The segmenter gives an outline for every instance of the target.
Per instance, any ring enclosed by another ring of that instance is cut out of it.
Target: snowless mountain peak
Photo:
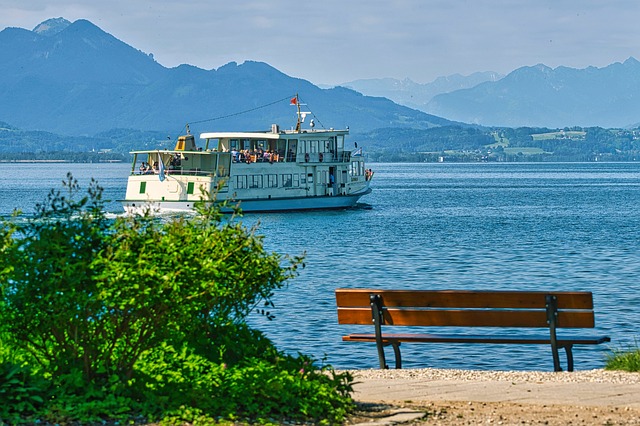
[[[45,36],[51,36],[56,34],[62,31],[68,27],[71,23],[71,22],[61,17],[57,18],[52,18],[44,21],[36,26],[32,31],[38,34]]]

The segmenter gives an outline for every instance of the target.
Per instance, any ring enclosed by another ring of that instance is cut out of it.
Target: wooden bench
[[[560,328],[591,328],[595,327],[592,293],[581,291],[570,292],[516,291],[421,290],[415,291],[402,290],[348,289],[335,290],[339,324],[373,325],[374,333],[354,333],[344,336],[342,341],[357,342],[376,342],[381,369],[388,368],[385,358],[384,346],[392,345],[394,351],[396,368],[402,368],[400,346],[401,342],[444,343],[527,344],[547,344],[551,346],[554,367],[554,371],[561,371],[558,349],[565,348],[568,371],[573,371],[573,361],[572,346],[578,344],[593,345],[611,341],[607,336],[558,337],[556,330]],[[544,328],[549,332],[539,335],[517,333],[501,335],[485,334],[445,334],[391,333],[383,332],[383,326],[421,326],[476,327]]]

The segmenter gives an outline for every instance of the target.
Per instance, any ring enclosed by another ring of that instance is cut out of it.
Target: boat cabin
[[[270,132],[214,132],[201,134],[201,138],[205,140],[205,151],[233,152],[233,162],[258,162],[262,161],[279,162],[339,162],[348,161],[349,152],[344,151],[344,140],[347,130],[312,131],[297,132],[293,131],[282,131],[274,124]]]

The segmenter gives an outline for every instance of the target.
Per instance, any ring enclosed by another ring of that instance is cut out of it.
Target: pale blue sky
[[[206,69],[217,68],[231,61],[253,60],[266,62],[290,76],[302,78],[317,84],[337,84],[357,79],[387,77],[408,78],[421,83],[431,82],[435,77],[458,73],[466,75],[476,71],[496,71],[505,74],[519,67],[541,63],[552,67],[563,66],[582,68],[589,66],[601,67],[633,56],[640,60],[640,3],[636,0],[533,0],[529,1],[489,0],[323,0],[312,1],[263,0],[0,0],[0,28],[19,27],[31,30],[40,22],[53,17],[63,17],[71,21],[87,19],[121,40],[146,53],[153,53],[156,61],[170,68],[185,62]]]

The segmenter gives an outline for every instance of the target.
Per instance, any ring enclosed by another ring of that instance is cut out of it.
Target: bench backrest
[[[592,293],[581,291],[564,292],[522,291],[480,291],[458,290],[403,290],[349,289],[344,288],[335,290],[339,324],[372,325],[372,305],[374,298],[382,309],[383,325],[419,326],[510,327],[549,327],[549,303],[554,304],[555,327],[570,328],[591,328],[595,327]]]

